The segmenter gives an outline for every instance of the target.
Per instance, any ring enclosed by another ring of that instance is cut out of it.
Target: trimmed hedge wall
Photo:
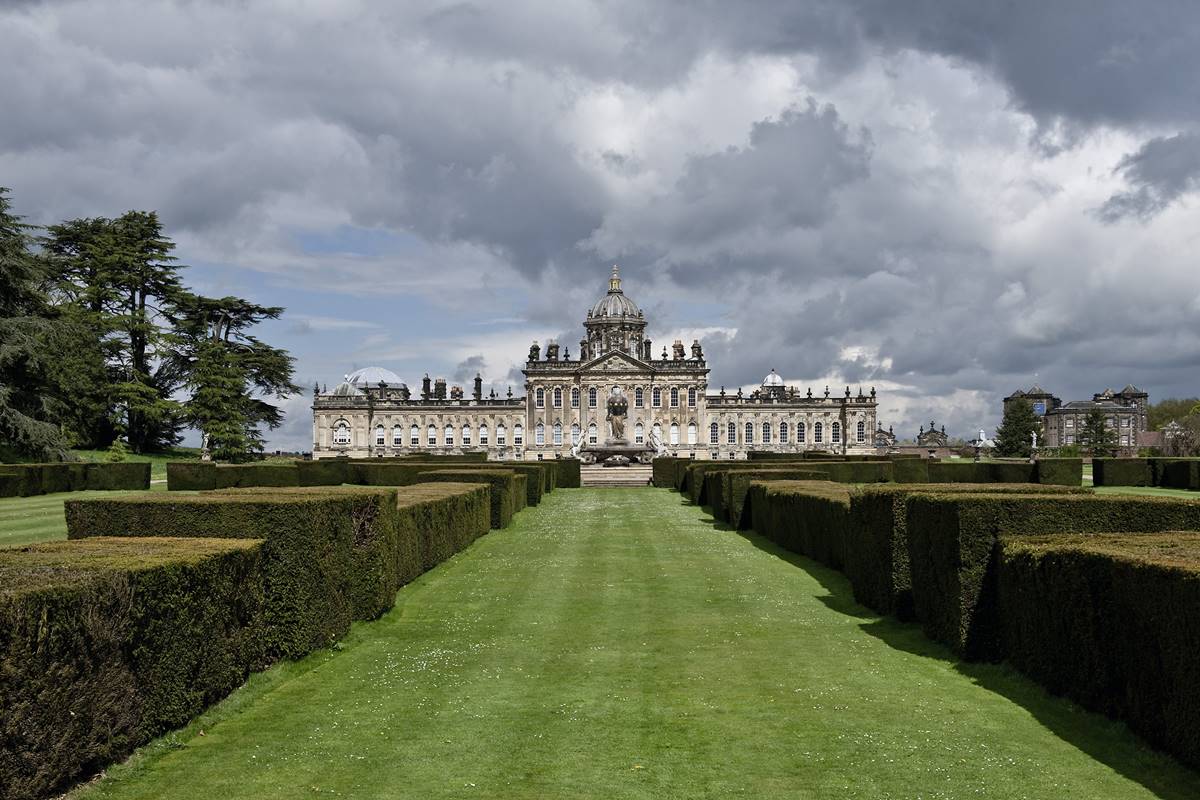
[[[1030,484],[880,484],[863,487],[851,496],[849,539],[845,571],[852,584],[855,601],[882,614],[892,614],[903,620],[915,619],[906,527],[906,501],[918,492],[946,494],[969,493],[1014,494],[1048,494],[1091,493],[1090,489],[1077,487],[1045,486]]]
[[[555,461],[557,468],[557,487],[564,488],[581,488],[581,463],[580,459],[574,458],[563,458]]]
[[[986,494],[969,495],[915,494],[907,501],[906,528],[911,564],[914,609],[928,636],[951,646],[959,655],[969,659],[999,659],[1003,654],[1000,639],[995,580],[997,537],[1003,534],[1021,535],[1118,532],[1153,532],[1200,529],[1200,500],[1178,500],[1169,498],[1068,495],[1064,496]]]
[[[846,487],[823,481],[755,481],[750,483],[748,503],[751,509],[752,525],[756,532],[788,550],[805,555],[831,567],[840,568],[844,562],[846,549],[850,491]]]
[[[893,479],[896,483],[911,484],[930,484],[930,460],[922,458],[910,458],[908,459],[898,459],[893,462]]]
[[[345,634],[352,618],[373,619],[390,605],[395,586],[385,587],[379,566],[380,542],[388,539],[389,510],[396,505],[395,489],[325,488],[214,493],[184,496],[152,493],[108,499],[67,501],[65,508],[69,539],[99,536],[156,536],[264,539],[267,658],[296,658],[334,642]]]
[[[1036,460],[1036,479],[1039,484],[1078,487],[1082,485],[1083,475],[1083,462],[1081,458],[1046,458]]]
[[[490,486],[491,528],[502,529],[507,527],[517,509],[518,486],[523,499],[525,495],[525,487],[519,487],[517,477],[525,478],[509,469],[439,469],[418,473],[419,482],[483,483]]]
[[[1200,592],[1200,533],[1022,537],[1004,538],[999,562],[998,591],[1004,650],[1012,664],[1056,694],[1064,694],[1084,707],[1125,720],[1134,731],[1193,766],[1200,766]]]
[[[252,667],[262,662],[260,633],[263,613],[262,542],[249,540],[152,538],[128,539],[99,538],[81,542],[60,542],[0,551],[0,732],[0,797],[22,800],[45,797],[127,755],[151,738],[181,725],[243,683]]]
[[[399,541],[397,574],[401,586],[454,555],[488,532],[491,524],[491,487],[477,483],[433,482],[397,488]]]
[[[30,496],[53,493],[89,490],[147,490],[150,485],[151,465],[147,462],[114,462],[63,462],[46,464],[0,464],[0,497]]]
[[[675,483],[675,463],[680,460],[676,457],[664,456],[657,456],[651,461],[652,471],[652,485],[661,488],[676,488]]]
[[[734,528],[751,528],[751,515],[748,508],[748,494],[751,483],[755,481],[787,480],[792,481],[825,481],[825,476],[818,471],[787,466],[745,470],[721,471],[712,476],[718,485],[714,490],[714,496],[720,499],[721,519],[725,519]],[[718,513],[714,505],[714,517]]]
[[[1098,486],[1154,486],[1155,482],[1150,459],[1140,458],[1094,458],[1092,462],[1093,470],[1093,485]]]

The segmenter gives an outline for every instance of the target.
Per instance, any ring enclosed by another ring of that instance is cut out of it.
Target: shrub
[[[1065,694],[1083,706],[1127,721],[1133,730],[1192,765],[1200,765],[1200,623],[1200,533],[1020,537],[1003,539],[998,572],[998,600],[1005,652],[1014,665],[1056,694]]]
[[[499,468],[510,470],[527,478],[523,498],[520,504],[520,508],[514,508],[514,513],[522,508],[539,504],[544,492],[551,491],[551,476],[558,470],[552,461],[531,462],[521,461],[495,461],[488,463],[487,468]]]
[[[915,484],[926,484],[931,482],[930,475],[930,461],[923,458],[909,458],[893,460],[893,478],[896,483]]]
[[[802,554],[834,568],[840,568],[844,562],[848,521],[850,492],[846,487],[822,481],[754,481],[750,485],[748,502],[750,506],[753,527],[756,532],[788,550]]]
[[[917,494],[908,499],[906,521],[915,611],[930,638],[949,644],[960,656],[972,659],[995,659],[1001,657],[995,594],[995,543],[1000,534],[1032,535],[1054,533],[1154,532],[1200,528],[1200,501],[1165,498],[1099,496],[1082,494],[1048,495],[1003,495],[987,493],[971,495]]]
[[[17,800],[44,797],[126,755],[152,737],[179,726],[242,683],[253,665],[261,662],[260,630],[263,604],[261,542],[202,539],[97,539],[80,542],[60,542],[0,551],[0,771],[0,796]]]
[[[564,458],[556,461],[557,467],[557,488],[580,488],[581,484],[580,470],[581,462],[578,458]]]
[[[401,487],[396,490],[399,514],[398,534],[397,573],[401,586],[463,549],[488,532],[491,522],[491,489],[487,485],[475,483],[433,482]]]
[[[1154,478],[1149,458],[1094,458],[1092,462],[1093,470],[1093,482],[1095,486],[1154,486]]]
[[[317,460],[301,460],[296,462],[299,485],[303,487],[316,486],[334,486],[348,483],[348,461],[344,459],[321,459]]]
[[[86,488],[92,490],[146,490],[150,489],[151,473],[151,465],[147,462],[110,462],[86,464]]]
[[[343,637],[353,617],[372,619],[391,605],[393,587],[387,592],[380,577],[378,541],[387,537],[387,511],[395,507],[396,491],[383,489],[327,488],[218,492],[186,496],[151,493],[114,498],[68,501],[65,508],[69,539],[99,536],[154,536],[264,539],[267,657],[296,658]]]
[[[427,482],[485,483],[491,487],[491,527],[497,529],[507,528],[516,507],[517,475],[511,469],[438,469],[419,473],[419,481]]]
[[[883,614],[892,614],[904,620],[914,619],[908,544],[906,532],[906,501],[917,492],[948,494],[966,493],[1015,494],[1047,494],[1090,493],[1091,489],[1027,484],[876,484],[863,487],[851,495],[847,553],[845,572],[851,582],[856,602]]]
[[[676,457],[664,456],[656,456],[652,461],[652,484],[657,487],[662,488],[676,488],[675,483],[675,463],[680,460]]]
[[[1155,480],[1155,485],[1159,487],[1192,490],[1200,490],[1200,459],[1153,458],[1151,462]]]
[[[219,488],[216,470],[216,465],[209,462],[168,462],[166,466],[168,485],[168,491],[197,491],[210,490]]]
[[[721,503],[725,519],[735,528],[751,528],[751,515],[747,507],[748,490],[752,482],[780,480],[797,481],[825,481],[823,473],[809,469],[800,469],[793,467],[780,467],[718,472],[714,477],[720,484],[715,493],[717,497],[726,497]]]
[[[1036,461],[1036,478],[1038,483],[1049,485],[1082,486],[1082,458],[1043,458]]]

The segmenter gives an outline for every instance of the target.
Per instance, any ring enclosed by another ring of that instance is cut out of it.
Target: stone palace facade
[[[313,457],[383,457],[425,452],[454,453],[483,450],[493,459],[537,460],[562,457],[610,438],[605,403],[611,394],[623,394],[628,402],[623,435],[631,444],[652,446],[661,453],[704,459],[745,458],[748,451],[797,452],[808,450],[847,454],[875,453],[876,391],[831,395],[828,387],[816,395],[789,387],[773,370],[753,393],[709,393],[708,368],[699,340],[686,347],[678,339],[655,359],[643,312],[623,292],[618,269],[614,266],[607,293],[587,313],[578,359],[552,341],[543,350],[534,342],[525,365],[525,397],[483,395],[481,376],[476,376],[469,396],[459,387],[425,376],[419,393],[414,394],[396,374],[371,366],[351,374],[331,392],[314,394]]]

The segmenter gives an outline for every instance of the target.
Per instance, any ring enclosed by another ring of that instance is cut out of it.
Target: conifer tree
[[[1029,457],[1032,452],[1032,434],[1036,432],[1041,433],[1041,423],[1028,400],[1018,399],[1006,404],[1001,425],[997,430],[996,441],[996,455],[1011,457]]]
[[[1117,455],[1117,443],[1116,432],[1106,424],[1106,415],[1100,409],[1092,409],[1087,415],[1079,435],[1080,444],[1084,446],[1092,457],[1101,457]]]
[[[210,454],[218,460],[241,461],[251,458],[262,451],[262,425],[274,430],[283,421],[283,413],[269,399],[283,399],[301,390],[292,382],[293,359],[286,351],[269,346],[248,332],[251,327],[265,320],[278,318],[284,309],[258,305],[236,297],[212,298],[189,295],[181,297],[177,332],[174,338],[176,346],[176,369],[186,374],[186,382],[193,394],[183,407],[189,424],[201,431]]]
[[[53,320],[42,285],[45,279],[43,264],[32,249],[32,228],[12,213],[7,189],[0,186],[0,459],[29,458],[40,460],[59,460],[65,456],[65,445],[48,403],[50,394],[46,378],[58,369],[52,358],[53,342],[59,331]]]

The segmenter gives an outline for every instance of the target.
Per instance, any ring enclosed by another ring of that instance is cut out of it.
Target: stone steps
[[[652,476],[652,468],[648,465],[632,465],[624,467],[606,467],[595,465],[583,465],[580,469],[581,487],[644,487],[650,484]]]

